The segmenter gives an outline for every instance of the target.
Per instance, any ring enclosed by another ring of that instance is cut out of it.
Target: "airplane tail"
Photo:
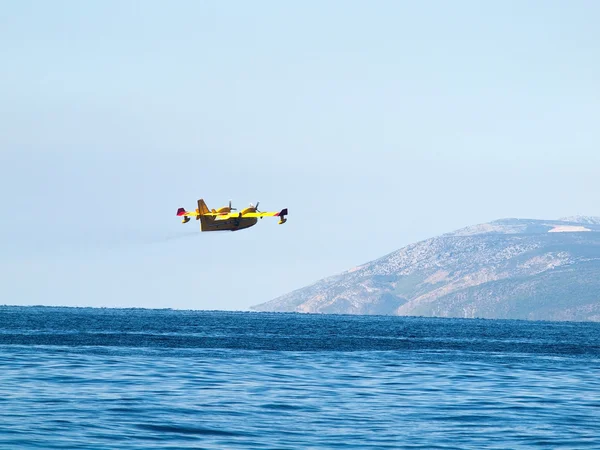
[[[210,212],[209,209],[203,199],[199,199],[197,202],[198,206],[198,210],[200,214],[204,214]]]
[[[200,226],[203,231],[209,229],[209,224],[214,221],[214,217],[205,216],[204,214],[211,212],[210,211],[203,199],[198,199],[197,204],[197,210],[199,214],[196,219],[200,221]]]
[[[194,212],[190,212],[186,210],[186,209],[182,207],[178,208],[177,212],[177,216],[183,216],[190,215],[199,216],[206,213],[210,212],[206,204],[203,199],[199,199],[198,202],[198,209]]]
[[[190,219],[189,215],[193,214],[185,210],[186,209],[182,207],[177,210],[177,216],[183,216],[182,223],[186,223],[190,221]]]

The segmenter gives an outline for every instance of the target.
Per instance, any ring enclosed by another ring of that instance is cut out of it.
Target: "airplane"
[[[194,217],[200,221],[200,228],[202,232],[209,231],[236,231],[254,226],[257,222],[258,218],[269,217],[280,217],[278,224],[283,224],[288,220],[284,217],[288,214],[288,209],[285,208],[278,212],[262,212],[258,210],[259,201],[254,206],[251,202],[250,206],[237,213],[231,212],[238,209],[233,208],[230,200],[228,206],[221,207],[217,210],[214,209],[210,210],[202,198],[197,201],[198,208],[194,211],[188,211],[181,206],[177,211],[177,216],[183,217],[182,223],[186,223],[190,221],[190,217]]]

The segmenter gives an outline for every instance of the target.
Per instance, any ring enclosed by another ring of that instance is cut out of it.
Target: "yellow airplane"
[[[261,212],[257,210],[259,202],[255,205],[252,204],[238,213],[232,213],[237,208],[232,208],[230,200],[228,206],[221,207],[217,210],[214,209],[210,210],[202,198],[197,201],[198,207],[194,212],[187,211],[182,207],[177,210],[177,216],[183,217],[182,223],[186,223],[190,221],[190,217],[194,216],[196,220],[200,220],[201,227],[201,231],[234,231],[250,227],[256,224],[259,218],[268,217],[280,217],[279,224],[283,224],[288,220],[284,217],[288,214],[287,208],[283,209],[279,212]]]

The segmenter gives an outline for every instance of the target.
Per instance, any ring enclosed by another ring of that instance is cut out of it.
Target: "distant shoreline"
[[[554,320],[511,318],[460,317],[423,316],[368,314],[331,313],[309,312],[285,311],[229,310],[186,309],[170,308],[130,307],[90,306],[69,306],[47,305],[10,305],[4,304],[0,306],[0,310],[12,308],[29,309],[52,309],[56,310],[63,309],[75,310],[118,311],[137,311],[168,312],[185,313],[183,312],[203,313],[226,314],[242,314],[251,313],[254,315],[277,315],[282,316],[289,315],[309,317],[319,316],[326,317],[331,316],[346,317],[352,320],[358,320],[362,318],[382,318],[406,320],[407,319],[416,320],[471,321],[500,322],[556,323],[567,323],[600,324],[600,321],[588,320]]]

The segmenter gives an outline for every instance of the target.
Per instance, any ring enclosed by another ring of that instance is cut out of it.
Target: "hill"
[[[258,311],[365,314],[482,318],[506,318],[540,320],[587,320],[600,321],[600,218],[576,216],[557,220],[505,219],[472,226],[406,246],[385,256],[337,275],[332,276],[252,308]]]

